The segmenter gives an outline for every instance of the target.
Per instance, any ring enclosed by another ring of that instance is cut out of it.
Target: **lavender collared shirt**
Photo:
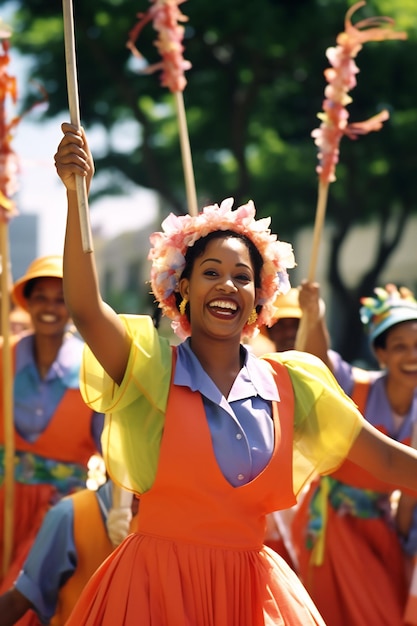
[[[26,441],[33,443],[46,428],[66,390],[79,388],[79,374],[84,342],[69,332],[64,340],[56,358],[45,377],[41,377],[35,363],[34,352],[34,334],[22,336],[16,346],[14,384],[14,423],[17,431]],[[98,450],[101,450],[100,438],[105,417],[99,413],[92,413],[91,431]]]
[[[189,387],[192,391],[198,391],[202,394],[204,406],[210,430],[214,452],[219,466],[225,477],[233,486],[243,485],[251,481],[265,468],[271,457],[274,445],[274,427],[272,417],[271,401],[279,401],[279,394],[268,364],[258,358],[241,346],[244,353],[244,364],[231,389],[228,398],[225,398],[203,368],[192,350],[189,339],[178,346],[177,362],[173,384]]]

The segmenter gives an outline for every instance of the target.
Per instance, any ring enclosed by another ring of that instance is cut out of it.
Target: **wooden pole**
[[[12,361],[10,339],[10,321],[9,282],[8,278],[9,270],[8,229],[6,221],[0,221],[1,278],[1,321],[3,341],[2,357],[3,361],[3,401],[4,429],[4,520],[2,576],[7,573],[11,561],[13,544],[14,508],[14,456],[15,452],[14,439],[13,398],[13,382]]]
[[[112,507],[115,508],[126,507],[130,507],[132,503],[133,494],[113,482],[113,488]]]
[[[63,11],[64,33],[66,64],[67,85],[70,117],[71,123],[80,129],[80,119],[76,60],[75,49],[75,42],[73,12],[72,0],[63,0]],[[88,197],[85,178],[81,176],[76,176],[76,186],[83,250],[87,253],[93,251],[93,247],[91,229],[89,218]]]
[[[182,91],[174,91],[179,127],[179,133],[183,166],[184,172],[188,209],[189,215],[196,216],[198,213],[198,207],[195,183],[189,138],[185,112],[184,100]]]
[[[309,269],[308,278],[310,282],[315,279],[315,275],[323,227],[325,218],[328,194],[329,184],[321,181],[320,180],[318,188],[318,197],[315,220],[314,229],[312,250]]]
[[[308,281],[311,282],[315,280],[316,270],[322,233],[325,219],[329,186],[328,182],[319,181],[318,192],[318,196],[314,226],[312,250],[308,275]],[[300,320],[296,336],[295,347],[296,350],[304,350],[305,340],[307,329],[304,316],[302,316]]]

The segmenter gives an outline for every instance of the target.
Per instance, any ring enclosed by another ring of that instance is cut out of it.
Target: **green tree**
[[[272,215],[273,227],[283,239],[291,239],[300,227],[313,223],[317,197],[316,150],[310,133],[319,123],[316,116],[321,109],[325,84],[323,71],[328,65],[324,50],[335,44],[336,36],[342,30],[346,9],[353,3],[340,0],[264,0],[260,2],[189,0],[180,7],[189,18],[184,36],[185,56],[192,64],[184,94],[197,189],[200,206],[233,195],[237,204],[253,197],[260,215]],[[397,19],[397,27],[408,31],[408,40],[365,44],[357,59],[360,72],[349,110],[351,122],[366,119],[387,106],[392,114],[384,129],[355,142],[343,138],[336,182],[330,187],[327,220],[334,225],[329,262],[329,278],[335,300],[347,317],[336,347],[350,360],[358,356],[352,337],[359,333],[358,297],[370,292],[400,241],[408,220],[416,210],[413,174],[416,166],[417,110],[413,98],[416,83],[417,11],[414,0],[397,0],[394,7],[388,0],[372,0],[360,9],[352,21],[372,15],[389,15]],[[107,130],[108,148],[95,158],[100,183],[95,186],[97,194],[119,193],[128,181],[159,191],[170,210],[186,211],[182,164],[172,95],[160,85],[158,75],[139,75],[137,63],[125,45],[138,11],[146,11],[150,4],[144,0],[105,0],[86,2],[74,1],[81,118],[87,128],[98,125]],[[49,95],[49,107],[44,116],[64,115],[68,107],[61,7],[46,0],[17,1],[12,45],[33,59],[33,77],[44,85]],[[340,253],[352,226],[376,219],[380,229],[379,248],[370,267],[365,267],[355,287],[347,287],[340,272]],[[157,60],[154,29],[148,25],[139,37],[138,48],[150,62]],[[124,137],[134,146],[127,150],[119,148]]]

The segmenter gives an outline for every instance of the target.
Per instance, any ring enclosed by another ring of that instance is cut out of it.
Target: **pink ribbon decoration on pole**
[[[183,96],[183,92],[187,82],[183,73],[190,68],[191,64],[183,58],[184,47],[182,42],[185,28],[178,22],[184,22],[188,19],[180,10],[178,5],[186,0],[151,0],[151,6],[146,13],[138,13],[139,21],[130,32],[127,46],[136,57],[143,58],[135,44],[139,34],[145,25],[152,21],[155,29],[158,33],[158,38],[154,43],[161,56],[161,60],[147,67],[144,73],[150,73],[161,70],[161,84],[169,89],[174,94],[179,128],[179,134],[188,208],[188,212],[192,215],[197,215],[198,208],[193,167]]]
[[[17,98],[17,80],[8,74],[7,67],[10,61],[9,53],[11,32],[4,24],[0,24],[0,243],[1,265],[1,333],[3,338],[2,353],[2,362],[3,378],[1,382],[3,389],[3,404],[2,409],[4,417],[4,482],[3,541],[2,568],[3,576],[7,571],[11,560],[13,548],[14,500],[14,456],[15,450],[14,439],[13,400],[13,372],[10,336],[10,305],[8,224],[11,218],[17,214],[14,202],[11,198],[18,189],[17,174],[19,169],[18,158],[11,145],[12,131],[19,121],[20,117],[14,117],[9,123],[7,119],[6,102],[9,96],[15,105]]]
[[[312,252],[309,271],[309,281],[314,280],[319,247],[326,209],[329,185],[336,180],[335,171],[339,158],[339,145],[344,134],[351,139],[356,139],[361,135],[380,130],[383,124],[389,117],[388,111],[384,110],[366,121],[354,123],[348,123],[349,114],[346,107],[353,101],[348,94],[356,85],[356,75],[360,72],[354,60],[365,42],[372,41],[407,39],[406,33],[393,31],[394,21],[388,17],[371,17],[358,22],[354,26],[351,21],[352,16],[358,9],[366,4],[363,0],[352,6],[345,15],[345,30],[337,36],[337,46],[326,49],[326,54],[331,66],[325,70],[324,75],[328,84],[325,89],[325,98],[323,102],[323,111],[317,115],[321,122],[320,127],[311,132],[318,150],[319,163],[317,169],[319,179],[318,198],[314,230]]]

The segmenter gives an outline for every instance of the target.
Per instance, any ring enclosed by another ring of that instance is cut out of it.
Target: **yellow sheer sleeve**
[[[152,486],[156,472],[160,442],[162,434],[172,366],[172,355],[168,340],[159,336],[149,316],[125,316],[121,317],[132,340],[130,355],[124,379],[119,386],[108,376],[87,346],[85,346],[80,378],[80,388],[85,402],[95,410],[106,414],[105,424],[102,437],[103,454],[109,474],[116,483],[137,493],[142,493]]]
[[[293,460],[294,494],[299,494],[305,484],[318,475],[330,473],[339,467],[344,460],[361,429],[364,419],[354,403],[343,391],[330,371],[321,360],[307,353],[295,351],[288,351],[283,353],[267,355],[268,358],[278,359],[287,367],[294,390],[295,402]]]

